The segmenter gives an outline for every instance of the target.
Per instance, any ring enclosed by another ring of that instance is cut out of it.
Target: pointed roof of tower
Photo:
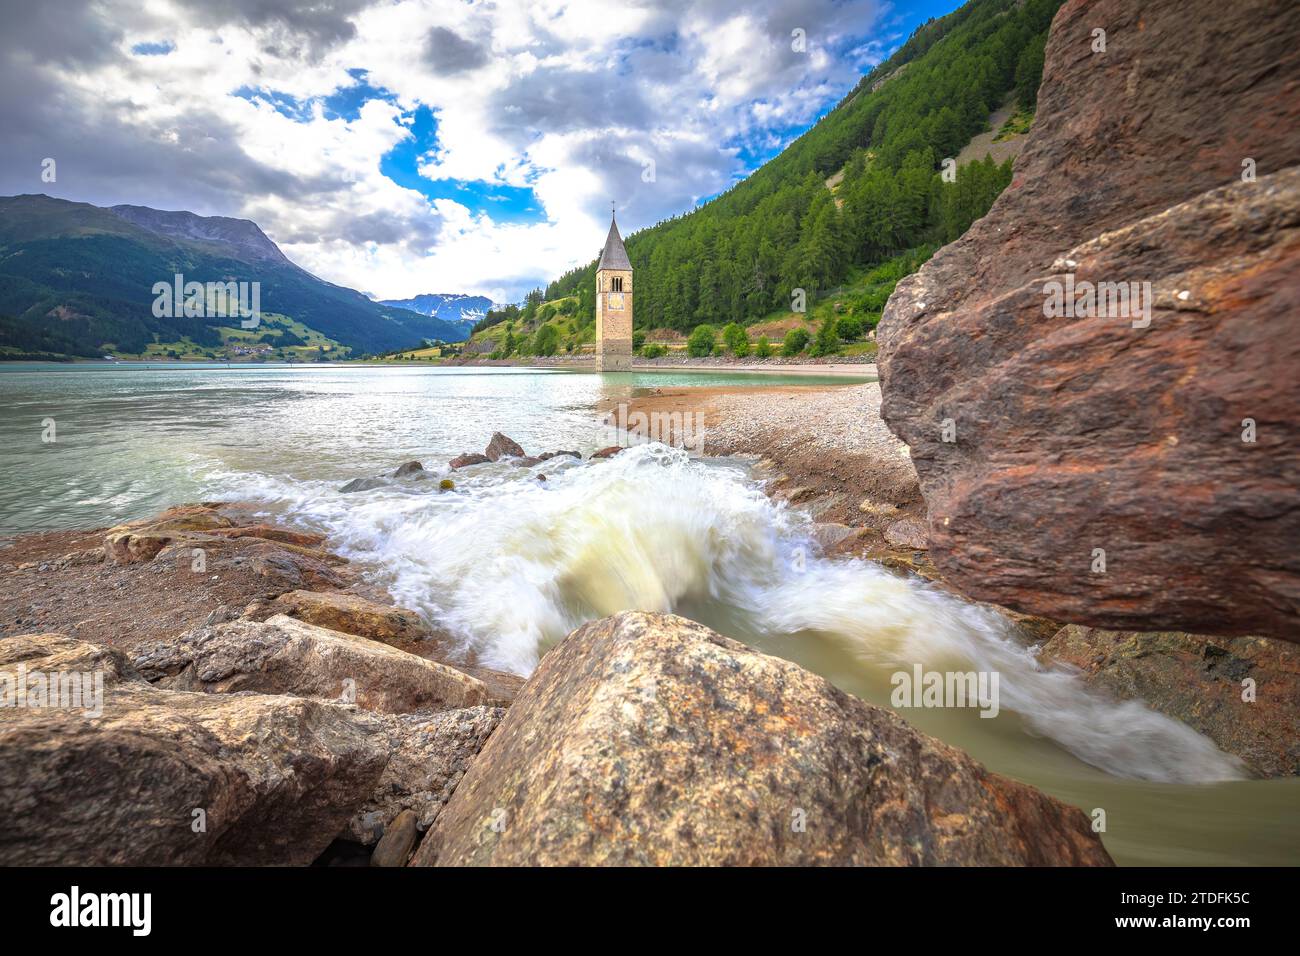
[[[598,271],[607,269],[631,271],[632,267],[612,212],[610,229],[597,267]]]

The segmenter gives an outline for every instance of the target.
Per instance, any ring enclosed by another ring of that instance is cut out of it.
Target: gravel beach
[[[661,437],[666,430],[663,423],[700,422],[704,427],[703,454],[714,456],[742,457],[755,460],[755,472],[772,496],[807,509],[823,524],[836,527],[837,547],[865,554],[912,553],[925,548],[924,505],[906,446],[891,434],[879,415],[881,394],[879,383],[666,388],[630,400],[625,414],[645,413]]]

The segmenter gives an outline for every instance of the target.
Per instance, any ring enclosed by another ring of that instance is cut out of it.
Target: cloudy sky
[[[0,195],[39,192],[100,205],[127,203],[254,219],[298,264],[331,281],[386,298],[429,292],[470,292],[507,301],[597,255],[614,200],[624,234],[685,210],[727,188],[805,129],[919,24],[958,6],[958,0],[656,0],[646,3],[581,0],[128,0],[0,0]],[[41,182],[41,162],[49,156],[57,162],[57,182]],[[793,48],[796,29],[806,37],[802,52]]]

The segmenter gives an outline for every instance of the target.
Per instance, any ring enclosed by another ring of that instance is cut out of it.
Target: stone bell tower
[[[628,371],[631,365],[633,316],[633,289],[632,268],[612,212],[610,229],[596,270],[596,345],[597,367],[598,371]]]

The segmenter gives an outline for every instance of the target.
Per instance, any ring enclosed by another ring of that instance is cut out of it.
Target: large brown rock
[[[1240,757],[1257,775],[1266,776],[1300,776],[1300,648],[1283,642],[1251,637],[1237,638],[1207,637],[1175,632],[1114,632],[1070,624],[1045,643],[1039,655],[1044,664],[1076,667],[1086,681],[1123,700],[1136,699],[1211,738],[1220,749]]]
[[[0,639],[0,679],[17,681],[19,664],[31,671],[103,674],[102,713],[72,708],[3,707],[0,716],[0,858],[10,865],[283,865],[311,863],[343,829],[377,785],[387,763],[389,739],[378,718],[339,706],[297,697],[183,693],[156,688],[142,680],[121,653],[52,633]]]
[[[447,710],[486,703],[489,694],[482,682],[451,667],[367,639],[309,624],[280,614],[264,622],[245,619],[196,628],[177,638],[151,642],[136,649],[134,665],[147,678],[171,689],[226,693],[242,691],[309,697],[353,703],[366,710],[388,713]]]
[[[210,506],[197,504],[174,507],[152,518],[130,522],[109,529],[105,534],[104,545],[105,554],[116,563],[125,564],[151,560],[172,541],[192,533],[232,528],[234,522]]]
[[[195,570],[219,570],[228,566],[245,565],[283,590],[299,588],[343,588],[353,576],[343,567],[347,560],[317,546],[325,540],[322,535],[261,524],[240,523],[225,511],[239,508],[215,502],[175,506],[156,516],[119,525],[105,532],[103,550],[106,557],[119,564],[160,562]]]
[[[795,664],[765,655],[676,616],[629,612],[583,626],[550,651],[470,768],[412,859],[416,865],[495,864],[1109,864],[1110,859],[1083,814],[1030,787],[990,773],[965,754],[917,732],[894,714],[850,696]]]
[[[341,588],[354,581],[354,576],[346,569],[337,566],[347,561],[327,552],[294,548],[260,541],[231,560],[247,560],[249,566],[274,587],[283,591],[304,588]]]
[[[322,627],[390,644],[422,640],[429,633],[414,610],[378,603],[359,596],[343,592],[320,592],[295,590],[279,596],[273,606],[276,612]]]
[[[325,536],[317,533],[303,532],[262,524],[212,530],[209,534],[216,537],[243,538],[252,538],[285,543],[307,548],[316,548],[324,542]]]
[[[248,535],[224,536],[213,534],[186,533],[173,536],[151,560],[184,569],[193,569],[200,554],[206,570],[217,571],[231,567],[247,567],[266,579],[271,588],[286,591],[303,588],[343,588],[355,577],[346,567],[347,559],[320,548],[304,546],[281,540],[269,540]]]
[[[884,419],[911,450],[928,507],[930,555],[949,581],[976,598],[1056,619],[1116,628],[1300,637],[1300,388],[1300,84],[1300,19],[1270,0],[1225,4],[1208,0],[1067,2],[1053,22],[1035,123],[1009,186],[986,217],[896,288],[878,331]],[[1070,275],[1076,283],[1149,282],[1153,300],[1149,316],[1045,317],[1046,290]],[[1095,28],[1106,30],[1106,52],[1092,52]],[[1243,182],[1243,162],[1254,163],[1257,181]],[[1242,441],[1249,419],[1257,440]],[[943,440],[948,419],[956,441]]]

